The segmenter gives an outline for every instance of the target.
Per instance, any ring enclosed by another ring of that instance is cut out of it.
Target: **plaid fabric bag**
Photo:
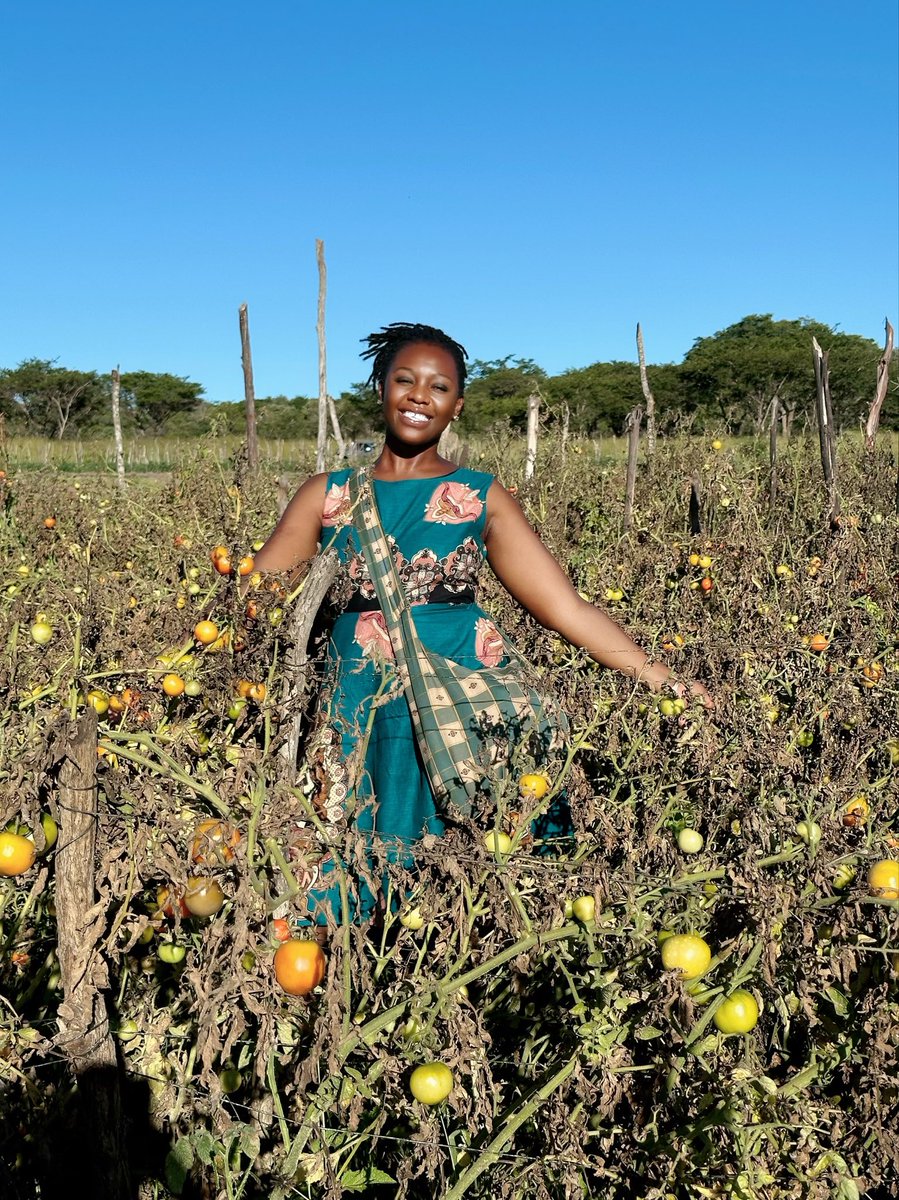
[[[426,647],[421,641],[382,526],[372,486],[364,468],[350,474],[349,491],[363,554],[378,596],[392,644],[398,674],[406,696],[428,780],[438,802],[451,805],[468,816],[474,800],[492,781],[500,781],[508,772],[509,759],[517,746],[524,746],[533,759],[544,762],[562,746],[568,720],[561,711],[550,714],[544,701],[527,680],[527,664],[512,643],[503,636],[507,665],[494,668],[470,669]]]

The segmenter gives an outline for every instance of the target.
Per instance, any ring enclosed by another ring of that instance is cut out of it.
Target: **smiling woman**
[[[515,498],[491,475],[456,466],[438,454],[438,439],[464,408],[465,349],[441,331],[426,325],[394,324],[368,337],[364,357],[374,359],[370,381],[381,400],[386,440],[371,472],[371,490],[386,538],[385,557],[390,558],[422,644],[473,674],[501,665],[505,655],[503,637],[477,601],[478,572],[487,560],[508,592],[547,628],[558,632],[599,661],[659,689],[670,675],[667,667],[653,662],[614,621],[582,598],[527,521]],[[330,638],[328,677],[319,721],[307,748],[319,790],[314,800],[324,823],[340,823],[348,797],[362,808],[353,815],[359,828],[387,843],[393,859],[412,865],[411,846],[426,833],[442,833],[445,817],[423,765],[419,726],[412,718],[401,678],[407,656],[395,622],[386,620],[379,600],[384,585],[373,578],[370,529],[372,510],[354,507],[349,469],[311,477],[300,488],[254,562],[260,571],[290,572],[315,555],[320,544],[336,548],[342,567],[333,597],[339,610]],[[321,922],[340,909],[333,863],[307,847],[308,912]],[[538,836],[559,836],[567,813],[557,804],[537,830]],[[353,915],[368,915],[376,899],[362,882]],[[695,683],[692,690],[709,703],[706,689]]]

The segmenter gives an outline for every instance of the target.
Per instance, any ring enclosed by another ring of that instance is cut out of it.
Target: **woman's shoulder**
[[[446,477],[448,481],[462,483],[485,496],[496,477],[492,473],[474,470],[466,467],[460,467],[451,475]]]

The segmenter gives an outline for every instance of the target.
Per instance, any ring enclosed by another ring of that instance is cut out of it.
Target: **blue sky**
[[[168,371],[201,381],[212,401],[242,396],[237,308],[249,303],[257,394],[317,394],[315,238],[324,239],[328,268],[328,388],[336,394],[368,373],[358,358],[359,338],[391,320],[419,320],[441,325],[479,358],[527,355],[551,373],[601,360],[635,358],[634,325],[641,320],[650,362],[679,361],[693,342],[753,312],[814,319],[881,341],[884,316],[897,321],[897,8],[894,0],[758,0],[754,3],[491,0],[434,3],[429,0],[261,0],[255,7],[224,0],[47,2],[3,6],[0,141],[7,170],[0,194],[0,367],[37,355],[79,368]]]

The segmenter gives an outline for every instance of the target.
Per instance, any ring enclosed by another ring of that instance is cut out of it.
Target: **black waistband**
[[[467,586],[459,590],[451,590],[442,584],[438,584],[432,589],[423,605],[432,604],[474,604],[476,596],[474,587]],[[381,610],[377,597],[365,597],[358,590],[344,608],[343,612],[368,612]]]

